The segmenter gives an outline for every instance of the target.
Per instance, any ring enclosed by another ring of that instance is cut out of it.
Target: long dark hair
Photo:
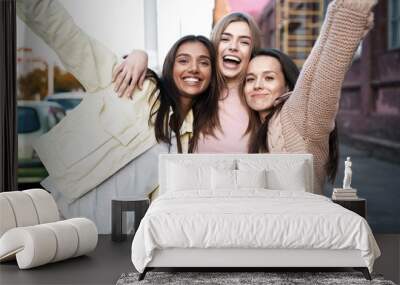
[[[284,104],[290,95],[290,92],[286,96],[284,95],[278,98],[276,102],[269,112],[262,123],[257,112],[251,112],[250,120],[248,130],[251,134],[249,148],[249,153],[258,153],[260,152],[265,153],[269,152],[268,141],[268,126],[271,119],[275,114],[281,110]],[[259,49],[253,53],[252,58],[259,56],[268,56],[273,57],[279,61],[284,75],[285,81],[288,91],[293,91],[299,75],[299,70],[296,65],[290,57],[281,51],[274,49]],[[334,129],[329,136],[329,156],[327,164],[325,166],[328,178],[331,183],[334,183],[337,171],[339,151],[337,125],[335,120],[335,125]]]
[[[192,104],[194,119],[193,127],[194,131],[189,149],[193,149],[193,143],[196,143],[200,130],[206,131],[212,130],[218,121],[217,113],[218,99],[218,86],[216,76],[216,54],[213,45],[206,37],[202,36],[189,35],[181,38],[174,44],[167,54],[164,61],[161,78],[158,78],[154,72],[148,71],[148,78],[154,80],[159,90],[157,97],[151,108],[151,114],[149,119],[149,123],[154,122],[155,131],[155,135],[157,142],[165,142],[171,146],[171,132],[175,132],[178,148],[178,152],[182,153],[182,148],[179,131],[183,121],[185,119],[180,107],[180,94],[173,77],[173,70],[178,49],[183,44],[189,42],[200,42],[208,51],[210,56],[211,72],[211,79],[208,88],[201,94],[194,97]],[[170,115],[170,109],[174,114]]]

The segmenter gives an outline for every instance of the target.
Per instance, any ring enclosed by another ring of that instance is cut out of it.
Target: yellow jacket
[[[98,185],[132,160],[156,144],[153,125],[148,123],[151,107],[154,102],[155,97],[151,100],[150,95],[155,85],[149,79],[145,82],[143,90],[136,89],[133,96],[133,100],[119,98],[113,90],[112,79],[112,72],[119,60],[116,55],[94,39],[91,38],[76,25],[70,15],[57,1],[47,0],[40,1],[36,0],[23,1],[19,0],[17,4],[17,13],[20,18],[57,53],[67,70],[73,74],[82,84],[88,92],[96,92],[96,94],[87,94],[79,106],[72,111],[55,127],[36,141],[34,147],[49,173],[58,189],[68,199],[72,201],[80,197]],[[192,133],[193,115],[190,111],[180,130],[183,152],[187,152],[190,134]]]

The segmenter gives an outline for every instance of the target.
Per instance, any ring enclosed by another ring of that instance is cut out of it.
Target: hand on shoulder
[[[114,90],[118,95],[120,97],[125,97],[132,98],[133,92],[136,86],[137,88],[142,89],[146,74],[148,65],[148,57],[146,52],[141,50],[133,50],[122,63],[115,68],[113,72],[112,80],[115,84]]]

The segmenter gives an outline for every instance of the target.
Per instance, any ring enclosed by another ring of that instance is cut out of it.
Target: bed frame
[[[148,264],[143,273],[139,274],[139,280],[143,280],[147,272],[156,269],[173,268],[196,269],[201,268],[207,271],[213,271],[213,269],[227,268],[231,271],[254,271],[253,269],[259,269],[284,268],[290,270],[290,268],[338,268],[349,267],[362,272],[367,281],[372,279],[359,250],[340,250],[318,249],[259,249],[221,248],[217,249],[213,248],[206,249],[188,248],[170,248],[168,249],[159,249],[155,250],[152,261]],[[203,161],[206,160],[211,162],[222,159],[264,159],[269,160],[272,164],[276,160],[296,160],[305,161],[308,184],[307,192],[313,192],[313,164],[312,155],[308,154],[220,154],[217,155],[197,154],[184,155],[186,154],[173,155],[169,154],[167,155],[160,155],[159,162],[160,194],[162,191],[167,179],[166,162],[170,161],[186,159]]]
[[[189,269],[199,268],[206,269],[211,272],[215,268],[227,268],[242,272],[256,268],[263,269],[280,268],[284,268],[290,271],[290,268],[328,268],[349,267],[362,272],[367,281],[372,279],[359,250],[331,250],[309,249],[239,249],[235,248],[229,249],[196,249],[170,248],[172,249],[156,250],[154,253],[153,259],[139,276],[139,280],[143,280],[147,272],[157,268],[182,268]]]

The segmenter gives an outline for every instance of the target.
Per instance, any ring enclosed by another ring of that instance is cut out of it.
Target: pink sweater
[[[272,118],[268,127],[268,145],[271,152],[308,153],[314,154],[314,193],[322,194],[322,190],[327,173],[325,167],[329,157],[329,135],[334,127],[334,121],[338,110],[341,87],[346,72],[352,61],[354,53],[362,38],[372,26],[372,14],[373,0],[336,0],[330,4],[320,35],[303,67],[293,93],[285,103],[281,111]]]
[[[240,95],[236,89],[231,89],[227,91],[229,95],[223,94],[219,103],[219,116],[222,132],[218,129],[215,130],[215,137],[211,136],[200,137],[198,142],[197,153],[248,153],[249,134],[243,136],[248,126],[249,119],[249,115],[246,107],[240,98]]]

